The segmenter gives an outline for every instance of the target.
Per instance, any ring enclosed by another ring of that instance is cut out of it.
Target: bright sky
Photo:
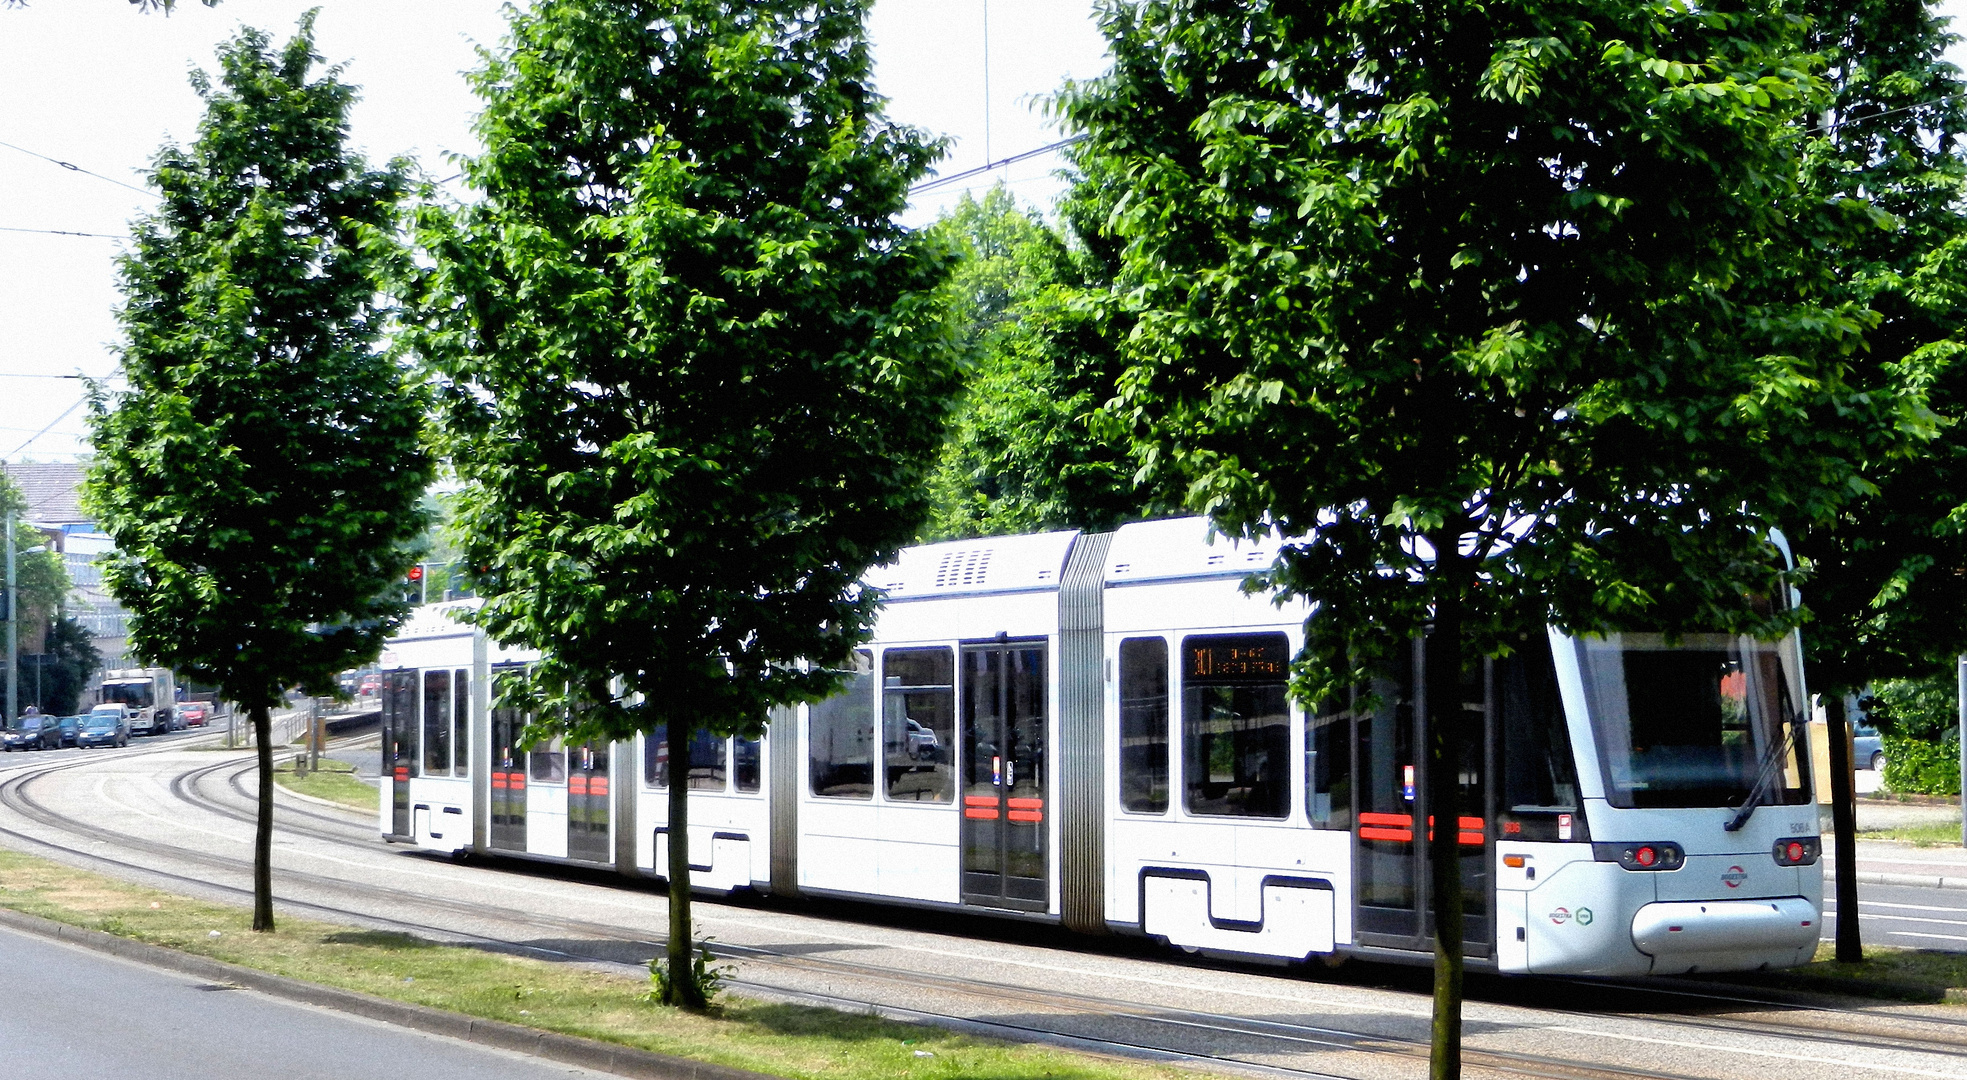
[[[117,240],[13,231],[27,229],[123,235],[131,218],[153,204],[143,188],[140,172],[166,140],[190,141],[202,110],[185,77],[192,67],[215,68],[214,47],[245,22],[286,40],[302,12],[318,5],[317,49],[364,92],[352,119],[352,141],[374,160],[409,153],[439,178],[455,172],[445,155],[475,151],[469,123],[478,106],[460,75],[477,64],[475,46],[496,44],[505,28],[498,0],[231,0],[213,9],[181,0],[174,16],[142,15],[123,0],[30,0],[27,8],[0,7],[0,144],[0,203],[0,400],[0,459],[66,460],[85,450],[81,382],[53,376],[114,372]],[[1091,18],[1092,0],[876,0],[870,27],[877,63],[876,88],[891,99],[891,116],[954,140],[941,172],[950,174],[1044,145],[1059,138],[1037,106],[1065,78],[1087,78],[1104,69],[1104,45]],[[908,220],[921,225],[961,194],[1003,178],[1023,201],[1048,209],[1058,192],[1054,154],[925,195]],[[66,162],[110,180],[63,168],[21,150]]]

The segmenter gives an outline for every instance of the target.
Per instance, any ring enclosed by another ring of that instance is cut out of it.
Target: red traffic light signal
[[[424,567],[420,564],[411,566],[408,570],[407,574],[409,582],[419,582],[423,580],[424,576]]]

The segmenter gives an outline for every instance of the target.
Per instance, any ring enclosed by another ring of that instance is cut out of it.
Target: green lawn
[[[379,791],[355,776],[354,766],[338,761],[322,759],[319,769],[296,776],[293,762],[287,762],[275,767],[275,782],[296,792],[360,810],[375,811],[378,807]]]
[[[1175,1080],[1198,1075],[1193,1071],[1085,1055],[1047,1047],[993,1041],[871,1016],[815,1007],[773,1004],[727,994],[714,1016],[699,1016],[649,1003],[648,979],[427,941],[409,936],[281,917],[278,933],[253,934],[248,911],[151,890],[11,851],[0,850],[0,906],[304,980],[480,1017],[788,1077],[834,1080]]]

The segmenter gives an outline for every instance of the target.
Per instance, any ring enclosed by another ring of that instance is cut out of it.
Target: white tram
[[[1307,608],[1241,592],[1242,577],[1271,563],[1275,547],[1212,538],[1204,518],[1130,524],[1111,534],[1054,533],[921,545],[867,578],[888,594],[876,634],[842,694],[815,706],[779,712],[761,741],[702,738],[680,754],[656,735],[610,745],[518,747],[522,717],[489,708],[491,680],[529,659],[452,620],[457,604],[423,607],[385,653],[383,836],[424,848],[562,860],[654,876],[666,864],[666,785],[679,775],[690,787],[693,885],[1002,913],[1162,938],[1185,949],[1295,959],[1338,953],[1416,959],[1431,950],[1418,641],[1402,677],[1377,687],[1372,708],[1303,711],[1286,697],[1287,662],[1301,644]],[[1470,963],[1506,972],[1620,975],[1771,968],[1807,961],[1819,940],[1822,905],[1819,828],[1811,790],[1798,642],[1697,634],[1672,643],[1644,633],[1582,639],[1541,632],[1467,685],[1459,829]]]

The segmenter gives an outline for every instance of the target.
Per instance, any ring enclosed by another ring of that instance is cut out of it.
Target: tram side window
[[[1350,694],[1340,693],[1321,703],[1316,712],[1306,716],[1305,763],[1305,781],[1308,818],[1313,826],[1320,829],[1349,830],[1351,826],[1352,798],[1351,728],[1353,715]]]
[[[955,737],[954,652],[948,648],[889,650],[883,656],[883,691],[882,704],[886,795],[891,800],[944,803],[952,801],[955,785],[952,750]]]
[[[644,782],[646,786],[658,789],[666,789],[668,785],[668,741],[666,728],[645,733],[643,737],[644,759]]]
[[[754,793],[761,789],[761,740],[740,738],[733,741],[733,775],[736,791]]]
[[[564,783],[567,777],[565,752],[561,740],[556,738],[549,743],[535,746],[529,753],[530,776],[533,781],[548,783]]]
[[[447,671],[428,671],[424,673],[423,728],[424,774],[431,776],[449,776],[451,771],[452,726],[451,707],[451,673]]]
[[[469,773],[470,674],[468,670],[461,669],[454,671],[453,686],[453,705],[455,761],[454,776],[467,777]]]
[[[691,731],[690,759],[687,785],[693,790],[724,791],[726,786],[727,762],[726,753],[727,740],[703,729]]]
[[[873,750],[874,682],[872,654],[866,651],[856,651],[852,671],[837,694],[808,708],[809,781],[812,795],[825,797],[871,799],[874,782]]]
[[[1182,647],[1183,679],[1183,728],[1185,808],[1190,814],[1278,818],[1288,817],[1291,802],[1289,749],[1290,731],[1286,690],[1290,647],[1283,633],[1185,637]]]
[[[388,673],[385,687],[383,705],[385,720],[395,746],[385,748],[385,754],[394,756],[387,765],[404,764],[415,774],[420,774],[421,759],[418,748],[417,687],[417,672],[408,670],[396,670]]]
[[[1167,811],[1169,799],[1169,676],[1167,642],[1160,637],[1125,639],[1119,649],[1120,743],[1119,760],[1122,807],[1129,812],[1159,814]]]
[[[1542,635],[1538,635],[1512,655],[1495,661],[1494,676],[1504,742],[1502,758],[1505,801],[1514,812],[1544,810],[1574,812],[1579,808],[1575,763],[1551,652]]]

